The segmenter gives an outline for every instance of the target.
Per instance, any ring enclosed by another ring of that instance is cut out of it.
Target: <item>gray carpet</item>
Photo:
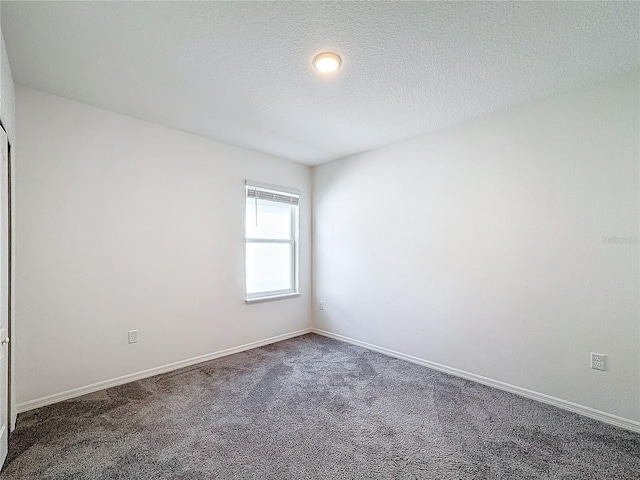
[[[308,335],[67,401],[19,415],[16,431],[11,436],[9,457],[1,479],[428,479],[559,479],[638,480],[640,476],[640,436],[551,407],[357,347],[315,335]]]

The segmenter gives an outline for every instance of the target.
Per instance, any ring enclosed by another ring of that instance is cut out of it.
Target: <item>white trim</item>
[[[314,333],[358,346],[390,356],[492,387],[569,411],[615,426],[640,433],[640,422],[631,420],[551,396],[440,364],[357,340],[352,338],[315,328],[307,328],[203,355],[158,367],[81,387],[15,405],[17,414],[90,393],[135,381],[240,352],[310,333]]]
[[[10,411],[10,432],[15,431],[17,419],[16,388],[16,360],[15,337],[16,314],[15,301],[16,283],[15,279],[16,271],[16,188],[15,148],[9,138],[9,148],[10,187],[11,191],[10,204],[11,220],[10,229],[11,233],[10,240],[11,271],[10,282],[11,287],[10,306],[10,332],[11,336],[9,345],[10,349],[10,389],[11,393],[9,401]]]
[[[249,180],[245,180],[245,186],[259,188],[257,189],[269,190],[273,192],[281,192],[299,196],[301,195],[301,191],[295,188],[276,186],[276,185]]]
[[[348,337],[312,327],[311,332],[324,336],[359,346],[364,348],[407,361],[462,378],[505,391],[530,399],[575,413],[621,428],[640,433],[640,422],[624,418],[565,400],[489,378],[440,364],[361,341]]]
[[[21,413],[38,408],[83,395],[157,375],[218,358],[238,353],[306,334],[311,333],[312,328],[306,328],[238,346],[203,355],[138,372],[62,392],[17,404],[17,413]]]
[[[301,295],[301,293],[296,291],[290,291],[292,292],[282,294],[261,296],[252,297],[245,299],[245,303],[248,305],[265,302],[273,301],[277,300],[290,298],[297,297]]]

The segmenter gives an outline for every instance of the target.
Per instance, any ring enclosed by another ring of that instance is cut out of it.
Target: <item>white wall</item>
[[[15,144],[15,98],[14,83],[2,33],[0,28],[0,117],[8,135],[11,144]]]
[[[22,403],[82,386],[309,327],[310,318],[310,168],[126,117],[17,85],[17,127],[21,147],[17,175],[17,289],[16,294],[18,403]],[[244,179],[301,189],[301,297],[251,305],[243,303]],[[139,344],[127,344],[127,330],[139,329]]]
[[[325,310],[313,309],[315,327],[368,343],[562,399],[634,421],[640,421],[639,188],[639,76],[635,74],[565,94],[313,169],[314,302],[325,301]],[[589,369],[590,351],[608,354],[609,370],[605,373]],[[615,243],[602,237],[624,238]]]

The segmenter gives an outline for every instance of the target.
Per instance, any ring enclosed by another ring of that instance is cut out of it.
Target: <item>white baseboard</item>
[[[348,337],[312,327],[311,332],[352,344],[396,358],[404,360],[446,373],[515,394],[520,396],[547,404],[575,413],[621,428],[640,433],[640,422],[635,421],[601,411],[565,400],[492,379],[440,364],[371,344]]]
[[[307,328],[238,346],[191,358],[123,376],[77,388],[17,404],[17,413],[21,413],[90,393],[168,372],[207,361],[241,352],[313,332],[311,328]]]
[[[558,398],[440,364],[371,344],[338,334],[315,328],[308,328],[245,344],[154,368],[77,388],[18,404],[16,408],[17,414],[108,388],[179,369],[225,356],[230,355],[309,333],[313,333],[349,343],[390,356],[492,387],[547,404],[609,424],[632,431],[640,433],[640,423]]]

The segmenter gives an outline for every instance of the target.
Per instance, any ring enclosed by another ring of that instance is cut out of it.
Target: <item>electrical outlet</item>
[[[591,368],[594,369],[604,371],[606,370],[606,355],[597,353],[591,352]]]
[[[319,310],[324,310],[324,303],[325,302],[321,301],[319,303]]]
[[[137,343],[138,341],[138,331],[137,329],[135,330],[128,331],[128,343],[130,344]]]

